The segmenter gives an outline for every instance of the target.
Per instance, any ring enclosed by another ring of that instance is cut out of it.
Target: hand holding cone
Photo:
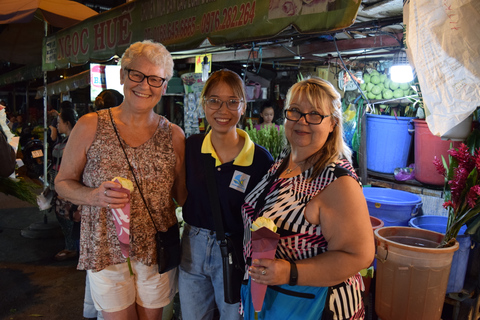
[[[128,258],[129,254],[129,244],[130,228],[129,230],[130,222],[130,203],[126,203],[124,207],[116,209],[111,209],[112,214],[114,218],[115,225],[123,256]],[[122,188],[118,189],[113,189],[111,190],[127,193],[128,197],[133,190],[133,184],[130,180],[123,178],[119,177],[115,177],[112,181],[122,184]]]
[[[274,259],[277,245],[280,237],[280,235],[276,233],[277,227],[271,219],[260,217],[252,224],[252,260],[259,259]],[[267,285],[256,283],[258,282],[251,281],[251,292],[254,309],[257,313],[261,311],[266,291]]]

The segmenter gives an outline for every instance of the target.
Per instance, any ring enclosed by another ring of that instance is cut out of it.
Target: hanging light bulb
[[[390,79],[395,82],[404,83],[412,81],[414,77],[413,70],[408,61],[406,53],[404,49],[402,49],[394,54],[393,59],[392,65],[390,68]]]
[[[202,66],[202,82],[203,82],[207,81],[208,77],[209,69],[209,63],[207,55],[205,55],[203,59]]]

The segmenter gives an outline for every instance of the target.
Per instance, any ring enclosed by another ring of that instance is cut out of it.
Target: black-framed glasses
[[[128,74],[128,78],[132,81],[137,83],[141,83],[145,78],[147,79],[147,83],[151,86],[157,88],[161,87],[166,80],[166,79],[161,77],[152,75],[148,76],[139,71],[133,69],[129,69],[127,68],[124,70],[126,70]]]
[[[284,112],[286,119],[290,120],[291,121],[299,121],[303,116],[308,124],[317,125],[321,124],[324,118],[332,116],[333,115],[322,115],[316,112],[304,113],[296,109],[285,109]]]
[[[219,110],[223,104],[224,103],[225,103],[228,109],[233,111],[237,111],[240,108],[244,101],[241,99],[229,99],[225,101],[221,100],[217,98],[205,98],[204,100],[207,107],[208,107],[213,110]]]

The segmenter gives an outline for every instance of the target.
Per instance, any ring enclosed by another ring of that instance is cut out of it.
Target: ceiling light
[[[413,70],[408,61],[406,53],[404,49],[402,49],[394,54],[393,59],[392,65],[390,68],[390,77],[392,81],[400,83],[404,83],[412,81],[414,77],[413,74]]]

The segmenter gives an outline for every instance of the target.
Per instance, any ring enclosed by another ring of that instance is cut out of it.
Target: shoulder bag
[[[240,300],[241,285],[245,271],[245,262],[243,256],[243,234],[233,235],[225,234],[217,187],[214,175],[214,169],[215,165],[214,161],[208,162],[214,159],[207,153],[202,155],[207,181],[207,188],[213,213],[217,242],[218,240],[222,257],[223,269],[224,297],[225,302],[231,304],[238,303]]]
[[[175,268],[180,264],[181,256],[181,249],[179,227],[177,223],[172,226],[165,232],[158,230],[142,192],[122,142],[121,141],[110,110],[108,110],[112,124],[117,137],[135,181],[136,185],[156,231],[155,237],[157,249],[157,261],[159,274],[162,274]]]

